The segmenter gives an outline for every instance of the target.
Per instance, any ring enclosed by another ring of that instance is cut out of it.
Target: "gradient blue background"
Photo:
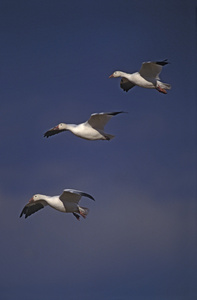
[[[144,300],[196,300],[197,289],[196,281],[196,187],[196,1],[135,1],[130,0],[98,1],[21,1],[1,0],[0,5],[0,47],[1,149],[0,225],[1,235],[0,258],[0,298],[6,300],[14,299],[37,300],[89,299],[100,300]],[[96,202],[83,198],[81,204],[90,208],[90,212],[86,220],[77,221],[71,214],[62,214],[48,207],[27,219],[18,219],[22,208],[35,192],[50,195],[59,195],[66,188],[76,188],[95,196]],[[60,122],[79,123],[87,120],[92,112],[125,110],[129,113],[114,117],[106,127],[106,132],[116,135],[112,141],[85,141],[68,132],[47,139],[43,139],[44,132]],[[120,79],[107,79],[114,70],[133,72],[139,70],[143,61],[162,60],[167,58],[171,63],[163,68],[160,79],[173,85],[167,96],[151,90],[136,87],[125,94],[119,87]]]

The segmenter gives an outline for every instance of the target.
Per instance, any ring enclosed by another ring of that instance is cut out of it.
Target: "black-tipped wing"
[[[159,65],[164,66],[169,63],[167,60],[168,59],[164,59],[166,60],[160,61],[154,62]]]
[[[114,116],[118,114],[123,113],[124,112],[120,111],[118,112],[111,112],[107,113],[101,112],[103,113],[98,113],[92,114],[90,118],[87,122],[90,126],[96,129],[103,130],[104,130],[104,127],[110,119]]]
[[[136,85],[134,84],[130,81],[124,77],[122,77],[120,82],[120,86],[123,90],[127,92]]]
[[[161,72],[164,65],[168,64],[167,60],[163,60],[165,61],[151,62],[145,62],[143,63],[141,68],[139,72],[142,77],[149,78],[154,78],[159,79],[159,75]]]
[[[48,137],[47,138],[51,136],[62,132],[66,130],[62,129],[57,129],[57,127],[55,127],[51,129],[46,132],[45,131],[44,137]]]
[[[95,200],[90,194],[83,192],[79,192],[81,196],[83,196],[89,198],[90,198],[90,199],[95,201]]]
[[[59,198],[61,198],[59,199],[63,201],[67,202],[65,201],[76,203],[78,203],[82,196],[87,197],[93,200],[95,200],[92,196],[84,192],[78,190],[70,189],[65,189],[62,194],[61,194]]]
[[[44,204],[39,202],[37,203],[31,204],[27,204],[23,209],[20,215],[20,217],[22,217],[24,213],[25,217],[26,218],[39,210],[43,208],[44,208]]]

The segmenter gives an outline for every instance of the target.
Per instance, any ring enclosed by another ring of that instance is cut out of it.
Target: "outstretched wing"
[[[47,137],[48,139],[48,137],[62,132],[66,130],[62,129],[59,129],[56,125],[54,128],[52,128],[46,132],[44,133],[44,137]]]
[[[22,217],[24,213],[25,217],[26,218],[44,207],[46,205],[45,201],[40,201],[38,202],[32,203],[28,203],[27,206],[26,204],[22,211],[20,215],[20,217]]]
[[[120,112],[111,112],[107,113],[101,112],[103,113],[98,113],[92,114],[90,118],[87,122],[90,126],[96,129],[103,130],[104,130],[104,127],[110,119],[114,116],[118,114],[123,113],[123,111],[118,111]]]
[[[59,200],[66,201],[76,203],[78,203],[82,196],[87,197],[93,200],[95,200],[91,195],[81,191],[72,189],[65,189],[62,194],[61,194],[59,198],[61,199]]]
[[[128,92],[128,90],[129,90],[135,86],[135,84],[134,84],[130,81],[124,77],[122,77],[120,82],[120,86],[124,91]]]
[[[142,77],[148,78],[152,78],[159,79],[159,75],[161,72],[164,65],[168,64],[167,59],[163,61],[153,62],[145,62],[143,63],[139,72]]]

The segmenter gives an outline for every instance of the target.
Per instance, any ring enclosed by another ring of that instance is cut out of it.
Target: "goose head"
[[[113,78],[120,77],[122,76],[122,72],[120,71],[115,71],[111,76],[110,74],[109,78]]]
[[[59,131],[63,130],[66,130],[67,128],[67,124],[63,123],[61,123],[59,124],[52,129],[57,130],[61,130]]]
[[[37,194],[33,195],[33,196],[29,201],[29,203],[33,203],[42,199],[43,199],[43,195]]]

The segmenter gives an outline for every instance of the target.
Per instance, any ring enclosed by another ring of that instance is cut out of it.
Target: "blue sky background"
[[[154,300],[194,300],[197,293],[196,278],[196,172],[196,1],[126,1],[60,1],[23,1],[1,0],[0,5],[1,66],[0,71],[1,122],[0,215],[1,245],[0,299],[49,300],[76,299],[113,300],[143,299]],[[86,220],[77,221],[72,215],[57,212],[48,207],[27,219],[18,219],[22,208],[35,192],[53,196],[60,194],[66,188],[80,189],[94,196],[97,201],[82,199],[81,204],[90,208],[90,212]],[[125,110],[129,113],[114,117],[106,127],[106,132],[116,135],[112,141],[85,141],[67,132],[44,140],[43,133],[60,122],[79,123],[87,120],[92,112]],[[166,96],[155,91],[136,87],[126,94],[119,87],[120,79],[107,79],[114,70],[133,72],[139,70],[143,61],[162,60],[167,58],[171,63],[163,68],[161,75],[162,81],[172,84],[172,89]]]

